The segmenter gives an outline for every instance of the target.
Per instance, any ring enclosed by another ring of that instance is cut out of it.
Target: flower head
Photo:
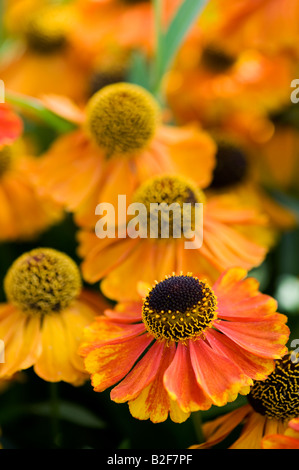
[[[79,128],[57,139],[47,153],[41,156],[35,176],[39,192],[47,195],[63,205],[67,210],[73,212],[78,225],[94,229],[96,223],[95,208],[100,203],[110,203],[117,207],[118,195],[126,195],[129,202],[138,186],[150,177],[167,173],[191,177],[201,187],[207,186],[210,182],[215,161],[216,147],[212,138],[205,132],[196,126],[178,127],[167,126],[162,123],[162,112],[153,96],[140,86],[124,83],[116,83],[103,88],[90,98],[83,112],[73,113],[74,106],[63,101],[52,99],[51,110],[60,114],[62,107],[64,115],[73,115]]]
[[[159,113],[159,109],[157,104],[150,93],[141,87],[125,83],[118,83],[118,84],[107,86],[95,94],[88,103],[87,112],[87,126],[92,136],[100,147],[104,148],[107,152],[108,156],[115,153],[119,153],[124,154],[143,149],[153,137],[156,130]]]
[[[81,277],[78,269],[75,263],[66,255],[49,248],[38,248],[19,257],[10,268],[5,278],[4,287],[8,301],[24,312],[32,314],[47,314],[53,312],[59,312],[68,307],[73,300],[78,296],[81,290]]]
[[[141,419],[150,419],[154,422],[164,421],[169,413],[173,421],[180,422],[186,420],[192,411],[208,409],[212,404],[221,406],[235,399],[238,393],[247,393],[254,380],[263,380],[274,370],[274,358],[280,358],[284,353],[289,331],[285,323],[287,318],[276,312],[276,304],[273,299],[258,292],[256,281],[250,278],[244,279],[246,273],[240,269],[232,269],[223,274],[213,286],[189,273],[171,274],[146,291],[142,286],[143,301],[119,303],[114,310],[106,310],[105,314],[85,329],[85,336],[79,351],[85,359],[85,366],[91,377],[94,390],[100,392],[112,386],[111,399],[119,403],[128,402],[132,416]]]
[[[4,286],[7,297],[7,302],[0,305],[0,336],[3,340],[5,345],[5,363],[0,364],[0,379],[8,379],[19,371],[33,366],[36,374],[45,380],[51,382],[64,381],[77,385],[83,383],[87,377],[82,360],[77,353],[77,349],[81,340],[83,328],[88,325],[106,304],[101,297],[82,289],[80,273],[78,268],[70,257],[65,254],[50,248],[37,248],[20,256],[13,264],[6,274]]]
[[[68,24],[69,15],[61,6],[53,5],[45,5],[33,12],[25,19],[24,34],[27,45],[33,51],[44,54],[52,53],[61,50],[65,45],[67,40],[66,35]]]
[[[299,418],[299,403],[298,399],[299,385],[299,362],[293,358],[293,354],[287,353],[282,358],[275,360],[275,368],[271,374],[265,379],[260,381],[254,381],[247,396],[248,404],[226,415],[220,417],[213,421],[204,424],[204,432],[206,439],[206,443],[196,446],[191,446],[194,448],[204,448],[211,447],[220,442],[230,434],[234,428],[243,422],[243,426],[239,438],[229,447],[233,449],[256,449],[275,447],[275,442],[277,437],[277,449],[281,441],[283,447],[288,445],[294,445],[294,439],[290,439],[289,443],[287,436],[278,436],[285,433],[288,434],[288,426]]]
[[[166,272],[181,271],[185,272],[191,270],[198,277],[207,279],[210,283],[214,283],[222,271],[235,266],[239,266],[249,270],[263,260],[269,248],[267,219],[260,210],[256,210],[253,204],[240,202],[235,195],[209,196],[192,179],[172,174],[151,177],[141,184],[132,195],[132,201],[141,204],[146,210],[139,216],[140,236],[131,236],[130,227],[130,216],[127,217],[125,234],[118,235],[118,229],[114,238],[98,238],[94,230],[81,230],[78,235],[80,243],[78,253],[83,258],[82,271],[84,279],[92,283],[101,281],[101,289],[106,296],[117,301],[138,298],[137,285],[139,281],[150,283],[162,278]],[[191,248],[185,246],[186,242],[193,244]],[[117,221],[110,221],[118,228]],[[248,225],[252,228],[248,236]]]

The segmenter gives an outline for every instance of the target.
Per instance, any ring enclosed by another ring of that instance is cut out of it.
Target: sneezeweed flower
[[[35,158],[25,154],[27,150],[21,139],[18,141],[4,145],[0,145],[0,203],[1,207],[0,216],[0,241],[17,240],[26,240],[33,239],[51,226],[59,222],[62,218],[64,213],[61,206],[44,196],[39,196],[31,179],[31,175],[32,167],[35,163]]]
[[[74,8],[77,18],[75,26],[73,30],[72,39],[78,50],[92,62],[97,55],[115,47],[120,47],[127,50],[138,50],[150,55],[153,51],[155,41],[154,24],[154,16],[152,2],[149,0],[77,0],[74,4]],[[162,7],[162,16],[163,24],[167,25],[171,17],[183,0],[164,0]]]
[[[182,48],[172,69],[165,79],[165,90],[170,106],[177,121],[181,124],[195,120],[199,120],[207,129],[224,122],[237,112],[250,113],[256,114],[257,119],[264,116],[266,112],[274,111],[289,102],[290,96],[289,89],[291,81],[296,73],[293,61],[286,55],[282,53],[274,56],[267,56],[254,49],[245,49],[236,54],[226,50],[223,46],[222,41],[210,44],[201,36],[192,35]]]
[[[129,200],[138,185],[150,176],[167,172],[191,175],[203,187],[209,183],[215,160],[215,144],[209,135],[194,125],[181,128],[163,125],[159,107],[152,95],[140,86],[126,83],[117,83],[103,88],[92,96],[83,112],[63,101],[53,97],[48,102],[52,110],[57,109],[57,113],[62,112],[64,116],[73,117],[80,128],[57,139],[48,152],[39,159],[39,166],[36,177],[37,186],[41,193],[51,196],[68,210],[74,213],[77,224],[93,228],[96,222],[95,207],[102,202],[112,203],[117,208],[118,194],[127,195]]]
[[[140,285],[140,294],[144,300],[120,303],[112,310],[106,310],[104,315],[86,328],[83,342],[79,350],[85,361],[85,366],[91,377],[91,381],[95,391],[100,392],[115,385],[111,392],[111,399],[118,403],[128,402],[131,414],[136,418],[143,420],[149,419],[155,423],[165,421],[169,415],[174,422],[184,422],[193,411],[208,409],[212,404],[220,406],[234,400],[239,393],[246,394],[253,380],[263,380],[274,370],[274,359],[284,355],[289,332],[285,316],[276,312],[276,303],[274,299],[259,292],[257,282],[252,278],[247,278],[244,270],[236,268],[223,273],[213,286],[189,273],[168,276],[148,289]]]
[[[35,0],[31,2],[18,2],[4,10],[4,18],[9,38],[14,39],[17,47],[10,47],[2,54],[0,70],[1,77],[5,82],[7,89],[35,97],[39,97],[46,93],[55,93],[64,95],[78,101],[82,100],[87,88],[86,77],[88,77],[88,71],[80,56],[72,44],[71,37],[72,24],[74,20],[74,14],[71,4],[64,5],[51,2]]]
[[[288,426],[294,419],[299,417],[299,401],[298,397],[299,387],[299,363],[292,360],[292,355],[287,353],[281,358],[276,361],[275,370],[263,381],[254,382],[247,397],[249,403],[233,411],[210,422],[204,423],[203,430],[206,440],[204,444],[192,446],[191,448],[209,448],[223,441],[238,425],[242,424],[242,429],[239,438],[228,448],[233,449],[258,449],[265,448],[268,442],[270,447],[272,440],[272,436],[278,434],[283,434],[288,428]]]
[[[214,136],[215,141],[217,145],[216,162],[211,183],[207,189],[209,195],[221,195],[229,199],[232,195],[238,197],[245,205],[250,204],[258,210],[266,214],[269,220],[269,226],[267,232],[259,230],[260,236],[267,236],[269,245],[274,244],[282,230],[286,230],[293,229],[298,222],[294,213],[281,204],[268,194],[264,187],[265,181],[269,183],[270,176],[264,176],[270,172],[266,170],[266,160],[263,155],[269,143],[256,145],[252,147],[249,143],[246,137],[237,139],[231,136],[229,130],[225,136],[218,137]],[[272,188],[274,184],[274,180],[272,179]],[[285,169],[280,172],[284,173]]]
[[[47,381],[53,382],[64,381],[78,386],[87,379],[82,360],[76,352],[81,339],[83,328],[90,323],[106,304],[96,295],[83,289],[79,270],[74,261],[65,254],[50,248],[37,248],[20,256],[12,265],[8,271],[4,281],[4,288],[8,302],[0,304],[0,335],[5,345],[5,362],[0,365],[0,379],[6,379],[12,377],[16,372],[33,367],[37,375]]]
[[[261,211],[233,195],[207,197],[194,180],[175,175],[164,174],[150,178],[137,188],[131,199],[146,208],[146,213],[140,217],[141,229],[136,236],[129,233],[129,225],[132,219],[128,215],[125,230],[120,224],[120,231],[116,221],[110,221],[116,227],[112,236],[98,235],[97,226],[91,230],[82,229],[78,233],[79,246],[78,253],[83,260],[82,267],[83,278],[90,283],[101,281],[101,290],[108,297],[115,300],[138,299],[137,285],[140,280],[151,284],[155,279],[162,279],[167,272],[191,270],[195,276],[207,278],[213,284],[221,273],[230,267],[239,266],[249,270],[263,262],[269,247],[267,219]],[[176,204],[177,212],[158,210],[155,216],[151,211],[151,204],[156,204],[161,206],[166,203],[168,209]],[[202,204],[201,217],[194,214],[196,204]],[[157,233],[152,235],[151,220],[155,221],[158,228]],[[185,203],[192,208],[189,216],[186,210]],[[166,225],[169,229],[167,233],[162,230]],[[190,242],[194,242],[191,248]]]
[[[299,161],[298,146],[298,141],[299,135],[296,123],[296,104],[276,113],[271,119],[274,127],[274,131],[270,139],[263,145],[258,146],[258,151],[260,155],[259,163],[260,172],[263,182],[268,188],[295,195],[299,194],[298,193]],[[284,154],[283,165],[280,164],[279,157]]]
[[[262,449],[299,449],[299,418],[293,418],[288,423],[288,427],[284,433],[285,434],[272,434],[268,435],[262,439]]]
[[[270,55],[280,52],[297,56],[298,52],[298,43],[299,35],[298,22],[299,8],[297,2],[293,0],[255,0],[251,2],[244,0],[228,4],[223,0],[213,0],[208,3],[205,13],[200,19],[200,23],[207,35],[215,40],[220,40],[224,46],[235,52],[246,49],[256,49]]]

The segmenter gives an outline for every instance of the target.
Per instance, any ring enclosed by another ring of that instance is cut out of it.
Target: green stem
[[[154,15],[155,33],[155,55],[153,67],[153,74],[152,93],[156,96],[159,94],[160,88],[161,79],[163,67],[163,43],[162,20],[161,22],[162,14],[162,4],[161,0],[153,0]]]
[[[56,383],[50,383],[50,393],[51,421],[51,425],[52,441],[54,448],[60,447],[59,446],[59,439],[60,441],[59,434],[59,403],[58,384]]]
[[[199,444],[203,443],[205,440],[203,431],[202,426],[201,412],[199,411],[192,413],[192,417],[194,428],[198,443]]]

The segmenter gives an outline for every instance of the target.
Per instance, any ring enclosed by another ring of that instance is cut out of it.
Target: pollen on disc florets
[[[160,112],[158,105],[152,95],[140,86],[127,83],[118,83],[106,86],[93,95],[88,104],[87,111],[87,127],[91,135],[98,145],[103,148],[106,152],[107,157],[117,154],[128,154],[143,149],[151,140],[154,136],[159,119]]]
[[[215,294],[205,281],[202,281],[188,273],[187,275],[173,275],[156,284],[149,292],[143,303],[142,312],[143,321],[148,331],[158,340],[165,340],[168,342],[184,342],[190,339],[195,339],[202,335],[205,330],[210,327],[217,316],[217,300]]]
[[[133,202],[137,202],[146,207],[146,220],[143,221],[140,215],[141,222],[145,227],[150,237],[150,228],[154,226],[158,228],[157,238],[181,238],[185,230],[185,236],[188,235],[186,228],[191,231],[195,231],[195,210],[196,204],[201,204],[205,202],[205,195],[194,183],[186,178],[175,175],[164,175],[151,178],[140,186],[133,196]],[[190,207],[190,211],[185,208]]]
[[[0,149],[0,177],[8,170],[11,168],[12,160],[12,154],[11,147],[8,145],[6,145],[1,148]]]
[[[287,354],[281,359],[276,361],[276,366],[274,371],[270,374],[266,380],[262,381],[256,381],[252,387],[247,397],[249,402],[257,412],[270,418],[285,421],[299,416],[299,362],[291,361],[291,355]]]
[[[5,278],[4,287],[8,301],[26,313],[31,314],[41,314],[58,313],[69,306],[73,299],[77,297],[82,289],[80,271],[73,260],[65,254],[50,248],[37,248],[20,256],[11,266]]]
[[[59,5],[47,5],[37,10],[32,14],[28,18],[25,22],[24,31],[26,41],[30,49],[35,52],[45,54],[54,52],[63,48],[67,42],[66,38],[69,21],[69,16],[67,11]]]

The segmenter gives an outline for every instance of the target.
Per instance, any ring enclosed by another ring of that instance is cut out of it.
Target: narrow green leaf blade
[[[170,66],[175,57],[175,56],[189,31],[196,19],[198,19],[201,12],[207,3],[207,0],[185,0],[176,13],[169,27],[162,40],[163,41],[162,52],[162,64],[163,62],[162,77]]]

